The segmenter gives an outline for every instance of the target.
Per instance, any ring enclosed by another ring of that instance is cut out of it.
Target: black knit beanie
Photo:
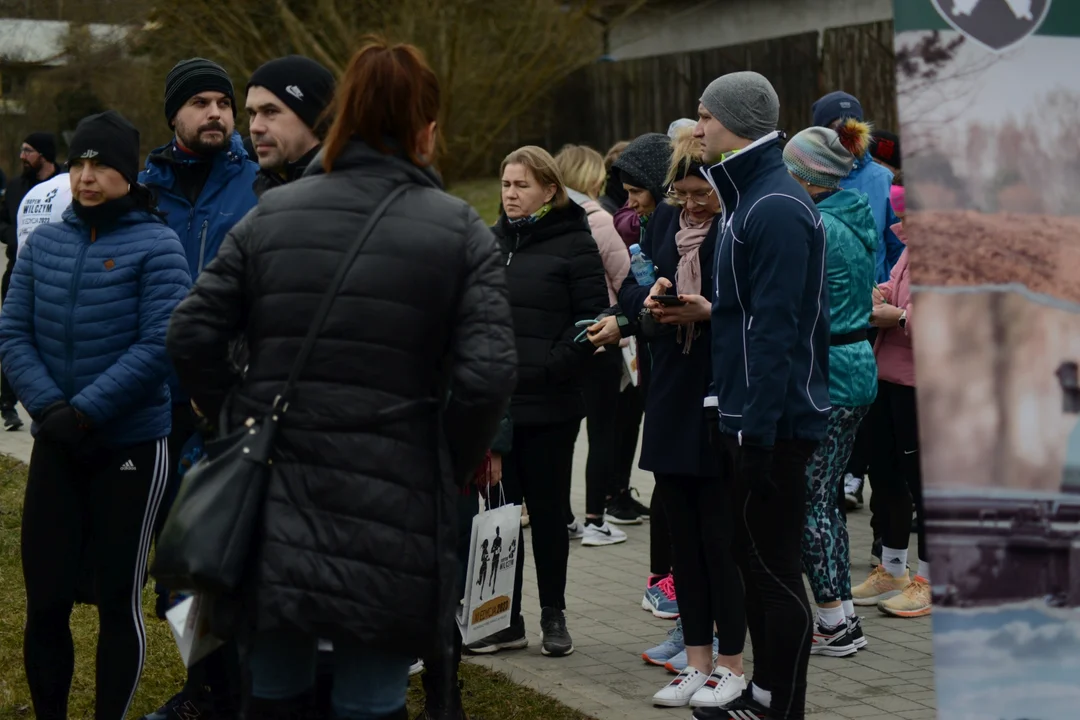
[[[256,86],[265,88],[277,97],[298,116],[312,130],[321,135],[319,117],[333,98],[335,79],[331,72],[319,63],[304,56],[292,55],[271,60],[259,67],[250,78],[247,89]]]
[[[201,92],[211,91],[223,93],[231,100],[235,113],[236,103],[232,81],[224,68],[216,63],[202,58],[191,58],[177,63],[167,75],[165,87],[164,110],[167,121],[171,127],[176,114],[190,98]]]
[[[23,144],[28,145],[40,154],[47,162],[55,164],[56,160],[56,143],[54,134],[44,132],[33,132],[24,139]]]
[[[69,161],[84,159],[92,160],[112,168],[118,172],[131,184],[137,183],[139,170],[140,135],[138,129],[117,112],[111,110],[98,114],[89,116],[81,120],[76,128],[69,147]]]

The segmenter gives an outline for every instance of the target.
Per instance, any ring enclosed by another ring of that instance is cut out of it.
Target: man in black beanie
[[[333,97],[335,81],[330,71],[315,61],[302,56],[292,55],[269,61],[257,69],[251,77],[247,86],[246,109],[249,115],[251,139],[261,170],[254,188],[257,194],[299,178],[320,149],[322,139],[329,123],[324,114]]]
[[[184,247],[193,281],[214,258],[227,233],[258,201],[252,188],[259,168],[251,161],[235,128],[235,99],[232,81],[223,67],[207,59],[192,58],[178,62],[165,78],[164,115],[175,135],[169,143],[152,151],[138,180],[157,194],[158,208],[166,214],[166,223],[177,233]],[[237,715],[241,689],[239,663],[235,643],[229,643],[190,668],[184,691],[146,718],[150,720],[177,720],[181,717],[198,717],[203,720],[231,717]],[[173,376],[169,382],[173,405],[172,431],[168,440],[170,457],[181,458],[188,441],[196,442],[196,422],[188,395]],[[180,482],[179,463],[173,463],[155,529],[156,537],[173,501]],[[159,586],[158,614],[162,617],[172,599],[169,589]]]
[[[20,158],[23,169],[21,176],[10,181],[0,204],[0,239],[6,246],[6,268],[0,281],[0,301],[6,298],[17,253],[17,231],[18,207],[25,196],[36,184],[50,179],[60,173],[56,163],[56,144],[54,134],[43,132],[34,132],[27,136],[20,149]],[[14,391],[4,374],[0,371],[0,416],[7,431],[17,430],[24,425],[15,408],[17,401]]]

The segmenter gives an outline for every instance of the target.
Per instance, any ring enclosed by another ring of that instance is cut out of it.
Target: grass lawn
[[[33,717],[22,661],[22,636],[25,617],[25,604],[20,555],[20,521],[27,466],[0,454],[0,719]],[[558,703],[549,697],[514,684],[507,676],[466,664],[463,669],[467,695],[465,701],[467,711],[487,720],[588,720],[585,716]],[[168,626],[154,617],[152,585],[143,594],[148,640],[148,649],[143,676],[129,717],[135,718],[153,710],[183,687],[185,673]],[[73,719],[93,718],[94,680],[94,655],[96,643],[97,617],[95,608],[77,605],[71,621],[76,653],[76,671],[71,693],[69,717]],[[411,715],[421,711],[423,699],[418,679],[414,679],[409,694]]]
[[[500,181],[496,177],[459,183],[449,188],[448,192],[465,200],[475,208],[487,224],[493,225],[498,218],[501,199]]]

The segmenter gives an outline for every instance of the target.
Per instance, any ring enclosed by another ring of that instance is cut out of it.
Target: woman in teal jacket
[[[871,312],[878,241],[877,226],[866,195],[856,190],[844,190],[838,187],[870,140],[870,126],[850,121],[836,131],[815,126],[796,135],[784,149],[784,160],[791,175],[807,188],[820,213],[826,234],[826,264],[830,317],[829,388],[831,407],[826,436],[807,465],[807,519],[803,542],[803,561],[818,607],[818,618],[810,653],[838,657],[853,655],[867,643],[851,600],[849,540],[846,525],[836,501],[857,430],[875,398],[877,383],[876,360],[865,329]]]

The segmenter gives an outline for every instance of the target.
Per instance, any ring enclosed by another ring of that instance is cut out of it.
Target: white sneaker
[[[576,520],[574,522],[567,525],[568,533],[570,539],[581,539],[585,534],[585,526],[580,522]]]
[[[619,529],[612,526],[605,521],[602,525],[598,526],[592,524],[586,523],[583,531],[582,542],[582,546],[603,546],[621,543],[627,541],[627,534]]]
[[[418,659],[410,666],[409,673],[410,677],[414,676],[423,672],[425,666],[423,659]]]
[[[744,675],[735,675],[729,668],[717,667],[707,679],[705,685],[692,696],[689,703],[691,707],[722,707],[731,702],[742,695],[747,687]]]
[[[684,707],[690,704],[691,699],[704,685],[710,677],[692,667],[688,667],[682,671],[666,686],[653,696],[653,705],[665,707]]]

